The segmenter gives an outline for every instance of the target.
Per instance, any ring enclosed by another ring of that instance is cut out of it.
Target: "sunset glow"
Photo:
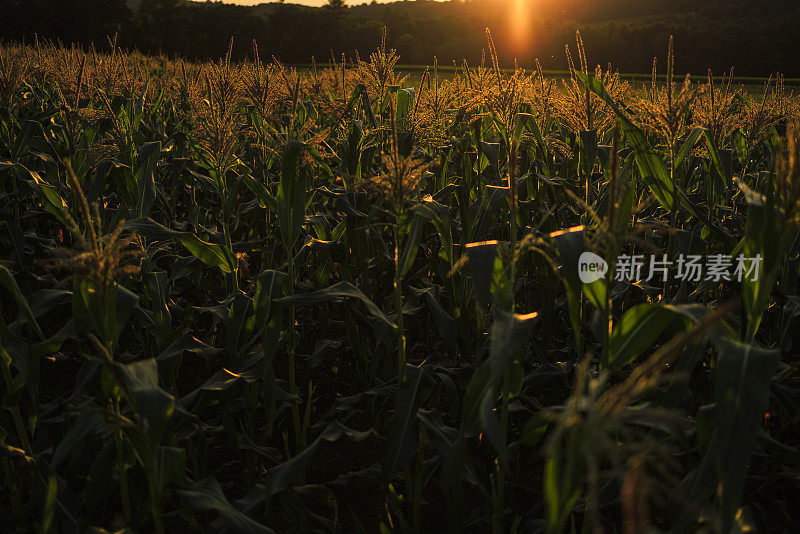
[[[316,7],[323,7],[327,2],[327,0],[286,0],[286,4],[295,4],[306,5]],[[269,3],[276,0],[224,0],[227,3],[250,6]],[[358,5],[364,3],[364,0],[347,0],[347,5],[350,6]],[[387,2],[393,0],[376,0],[380,3]],[[369,3],[370,0],[365,3]]]
[[[524,53],[530,46],[531,37],[530,16],[531,0],[513,0],[509,23],[509,28],[510,42],[515,53],[520,54]]]

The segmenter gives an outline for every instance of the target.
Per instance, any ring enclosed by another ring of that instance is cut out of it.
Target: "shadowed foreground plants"
[[[0,364],[3,376],[0,421],[0,522],[4,532],[170,531],[258,532],[603,532],[792,530],[800,460],[798,351],[800,311],[800,179],[797,98],[774,79],[756,94],[738,86],[731,75],[676,81],[674,43],[665,43],[668,61],[645,87],[625,82],[613,68],[595,69],[578,35],[578,61],[562,84],[537,72],[502,72],[490,35],[487,60],[443,78],[436,64],[417,80],[398,72],[398,54],[383,44],[368,60],[338,58],[332,67],[301,71],[279,63],[245,62],[194,64],[100,48],[0,45]],[[585,257],[605,266],[586,278]],[[698,262],[711,269],[690,276]]]

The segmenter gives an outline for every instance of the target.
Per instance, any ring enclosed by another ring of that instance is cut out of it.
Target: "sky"
[[[255,5],[272,1],[270,0],[223,0],[224,2],[242,5]],[[316,6],[320,6],[325,4],[327,0],[285,0],[289,3],[309,5]],[[347,5],[359,5],[363,3],[368,3],[372,0],[347,0]],[[376,0],[379,2],[395,1],[397,0]]]

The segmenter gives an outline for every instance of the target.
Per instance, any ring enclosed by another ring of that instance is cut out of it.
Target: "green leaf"
[[[605,312],[608,306],[607,293],[607,283],[605,279],[599,279],[589,283],[584,283],[582,288],[583,292],[592,304],[599,310]]]
[[[760,348],[721,337],[718,341],[719,353],[715,370],[715,391],[717,426],[716,446],[712,447],[709,452],[714,458],[714,462],[721,471],[717,487],[722,513],[722,532],[730,532],[742,498],[746,473],[757,431],[768,405],[771,381],[779,360],[779,351]]]
[[[186,449],[177,447],[158,446],[155,457],[156,465],[156,470],[154,483],[159,490],[163,489],[169,483],[181,486],[185,486],[187,482],[186,473]]]
[[[17,162],[24,154],[31,144],[31,140],[38,136],[42,136],[42,129],[39,123],[33,120],[25,120],[20,131],[16,136],[13,144],[11,148],[11,161]]]
[[[257,280],[256,289],[253,301],[253,305],[256,315],[256,325],[263,325],[270,317],[272,313],[272,304],[281,292],[281,286],[288,274],[272,270],[266,270],[260,274]]]
[[[193,255],[208,265],[219,267],[224,273],[232,273],[237,267],[237,259],[234,253],[225,246],[209,243],[192,234],[181,234],[179,239],[185,248]]]
[[[551,422],[540,413],[536,413],[528,419],[522,430],[519,441],[521,445],[530,446],[534,446],[539,443],[543,437],[550,423]]]
[[[616,370],[631,362],[653,344],[658,337],[676,317],[675,311],[662,305],[644,303],[629,309],[615,325],[609,340],[609,365],[611,369]]]
[[[159,386],[157,361],[153,358],[129,364],[115,364],[124,378],[128,389],[133,396],[132,400],[139,418],[139,424],[145,436],[152,451],[161,443],[174,410],[174,398]]]
[[[500,381],[517,355],[528,340],[535,325],[538,321],[538,312],[525,315],[513,314],[501,309],[495,309],[491,333],[490,357],[491,373],[491,379],[496,383]]]
[[[397,328],[395,323],[390,320],[363,292],[348,282],[339,282],[325,289],[302,294],[297,294],[275,299],[275,302],[292,306],[303,306],[317,304],[334,300],[341,298],[354,298],[360,300],[367,308],[371,315],[393,329]]]
[[[37,196],[42,205],[45,210],[57,218],[62,224],[66,224],[64,217],[64,211],[68,208],[67,204],[58,192],[58,188],[44,181],[37,172],[29,170],[18,164],[13,167],[16,169],[21,169],[31,177],[26,182]]]
[[[105,343],[116,343],[126,326],[129,318],[138,301],[138,296],[119,284],[105,288],[97,288],[90,280],[81,280],[76,282],[72,297],[72,310],[76,328],[78,333],[92,333]]]
[[[176,491],[186,505],[195,510],[202,511],[215,511],[219,513],[221,522],[231,531],[244,534],[274,534],[273,530],[252,519],[234,507],[226,498],[219,484],[214,478],[208,477],[188,488]]]
[[[191,333],[187,333],[175,340],[158,355],[156,359],[160,365],[170,363],[179,357],[185,352],[189,352],[205,360],[208,360],[223,351],[221,349],[215,348],[206,344],[194,337]]]
[[[54,450],[51,462],[54,468],[69,457],[82,451],[85,439],[91,434],[98,433],[106,429],[108,425],[100,413],[87,411],[79,414],[72,422],[69,429]]]
[[[410,223],[407,235],[403,242],[401,255],[398,267],[401,278],[405,276],[412,267],[418,251],[424,225],[424,221],[419,216],[412,212],[406,214],[406,218],[410,219]]]
[[[497,253],[498,241],[485,241],[487,242],[468,243],[465,248],[475,289],[474,295],[480,306],[484,307],[488,306],[494,269],[495,259]]]
[[[592,91],[605,101],[614,110],[626,138],[634,149],[635,158],[642,177],[655,197],[665,210],[671,211],[676,208],[675,195],[675,187],[661,155],[650,145],[644,134],[627,116],[614,101],[606,90],[601,79],[576,72],[579,79]]]
[[[107,502],[114,494],[114,479],[113,475],[116,456],[116,444],[113,440],[109,440],[95,456],[87,477],[85,494],[88,513],[93,515],[108,505]]]
[[[573,435],[579,430],[573,429],[566,438],[568,446],[564,447],[559,444],[549,449],[549,453],[545,464],[544,477],[544,487],[548,513],[548,532],[562,532],[565,519],[580,496],[585,477],[585,460],[580,447],[584,437],[580,435]],[[562,460],[562,455],[567,457]]]
[[[359,442],[375,435],[373,431],[360,432],[349,428],[337,421],[333,421],[327,425],[320,435],[304,450],[286,461],[269,469],[263,476],[263,485],[256,486],[247,497],[238,502],[243,513],[251,514],[257,511],[270,509],[271,498],[278,493],[294,486],[302,479],[311,463],[315,454],[323,442],[335,442],[344,437],[355,442]]]
[[[356,88],[359,92],[361,98],[362,106],[364,113],[365,113],[371,127],[376,129],[377,123],[375,115],[371,105],[368,92],[363,84],[358,84]],[[355,96],[355,90],[354,93]]]
[[[187,235],[191,235],[190,233],[177,231],[166,227],[150,218],[129,220],[125,222],[124,229],[130,231],[136,230],[137,234],[148,239],[159,240],[164,240]]]
[[[427,306],[434,323],[450,355],[454,357],[458,355],[458,346],[456,332],[456,322],[452,316],[442,308],[438,298],[434,286],[418,291],[418,295],[424,295]]]
[[[475,371],[472,376],[463,397],[462,410],[462,421],[461,428],[465,433],[471,430],[474,424],[478,421],[480,416],[481,404],[487,392],[491,392],[493,384],[491,379],[492,373],[491,362],[488,360]]]
[[[437,230],[443,249],[444,254],[451,267],[453,262],[453,240],[451,220],[451,214],[448,206],[442,204],[434,200],[430,195],[426,195],[421,202],[414,206],[412,210],[423,218],[432,222]]]
[[[266,186],[247,173],[246,174],[239,177],[248,188],[257,196],[261,208],[266,208],[275,213],[278,211],[276,198],[270,194]]]
[[[154,202],[156,197],[156,190],[155,179],[157,163],[160,156],[161,149],[161,145],[160,141],[146,143],[139,148],[138,155],[137,168],[135,174],[135,178],[138,185],[138,195],[136,208],[133,213],[136,218],[142,218],[147,217]]]
[[[472,227],[470,230],[470,237],[475,240],[481,240],[485,239],[489,226],[498,218],[501,212],[501,205],[508,196],[509,187],[503,187],[488,185],[484,188],[484,193],[479,202],[469,208],[469,218],[472,222]]]
[[[758,258],[758,277],[754,273],[743,278],[742,283],[742,298],[746,318],[745,339],[752,340],[758,330],[764,313],[768,306],[776,283],[780,265],[783,263],[784,251],[788,241],[782,230],[785,223],[782,216],[775,207],[760,195],[750,190],[740,181],[739,185],[748,200],[747,221],[741,252],[745,258],[752,259]]]
[[[694,146],[698,141],[701,135],[707,133],[707,129],[700,127],[696,127],[690,133],[682,145],[674,159],[675,168],[677,169]]]
[[[381,462],[384,480],[388,482],[394,474],[404,466],[417,450],[417,411],[422,401],[422,390],[432,384],[433,380],[419,367],[407,365],[402,382],[399,387],[395,399],[395,413],[392,419],[391,428],[382,456]]]
[[[451,532],[463,532],[467,514],[466,499],[463,484],[465,477],[477,480],[468,456],[466,442],[458,430],[445,425],[439,412],[428,412],[424,410],[419,410],[418,417],[427,430],[432,441],[443,458],[441,470],[441,486],[447,506],[447,514]]]
[[[597,130],[583,130],[579,132],[581,150],[580,157],[580,162],[584,175],[587,176],[591,175],[594,164],[597,158],[598,148],[598,134]]]
[[[172,317],[168,306],[170,287],[168,280],[168,273],[165,271],[148,271],[142,273],[145,293],[150,303],[150,311],[152,319],[152,333],[155,337],[158,348],[162,350],[172,339],[172,332],[171,323]]]
[[[11,273],[4,265],[0,265],[0,283],[9,293],[14,299],[40,339],[44,340],[44,335],[25,296],[22,293],[14,277]]]
[[[284,247],[290,249],[296,243],[305,218],[306,196],[306,174],[302,167],[302,156],[307,148],[305,144],[297,141],[291,141],[285,146],[281,161],[281,175],[278,189],[277,202],[279,226]]]
[[[260,380],[262,376],[262,366],[258,365],[265,359],[264,352],[259,352],[237,360],[232,364],[220,369],[197,389],[181,398],[181,403],[186,406],[203,403],[205,399],[210,398],[219,401],[229,398],[240,392],[245,385]]]
[[[514,126],[513,137],[512,139],[515,145],[519,145],[522,140],[524,132],[527,130],[532,131],[538,130],[534,116],[529,113],[517,113],[514,118]]]
[[[579,260],[582,253],[586,250],[583,233],[584,229],[583,225],[558,231],[550,235],[558,250],[561,265],[560,273],[565,285],[570,316],[570,321],[574,334],[576,346],[579,342],[580,336],[580,326],[578,322],[579,312],[579,295],[583,286],[579,274]]]
[[[412,126],[411,114],[414,103],[414,88],[409,88],[407,89],[402,89],[397,92],[396,114],[395,117],[398,131],[403,131],[408,129]]]

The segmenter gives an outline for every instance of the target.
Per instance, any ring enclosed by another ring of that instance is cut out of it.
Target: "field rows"
[[[0,358],[4,375],[0,423],[0,515],[7,531],[77,532],[206,530],[223,532],[597,532],[790,530],[798,494],[800,388],[796,331],[800,314],[800,135],[797,99],[778,75],[755,92],[724,77],[678,78],[669,42],[667,68],[646,85],[588,65],[579,35],[565,77],[500,69],[490,36],[484,64],[400,75],[395,52],[382,46],[366,60],[299,69],[260,60],[256,45],[250,62],[194,64],[119,50],[0,44]],[[727,276],[685,276],[683,258],[727,264]],[[758,259],[758,270],[736,275],[737,258]],[[605,267],[604,275],[586,279],[586,257]],[[656,276],[647,268],[655,258],[666,262]],[[637,256],[646,268],[624,271]]]

